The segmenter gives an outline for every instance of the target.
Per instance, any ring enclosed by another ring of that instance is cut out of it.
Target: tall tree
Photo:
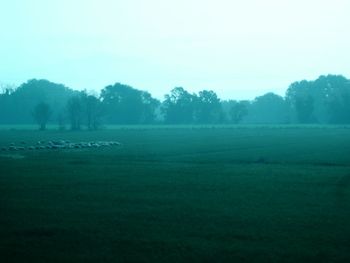
[[[140,123],[145,124],[150,124],[155,122],[156,116],[156,110],[160,104],[160,103],[157,99],[153,98],[151,94],[148,92],[142,91],[140,95],[141,95],[142,107],[142,113],[140,121]]]
[[[289,115],[287,103],[285,102],[284,98],[280,96],[270,92],[265,94],[261,96],[256,97],[251,103],[248,108],[248,115],[246,119],[247,122],[252,123],[277,124],[283,124],[289,121]]]
[[[222,116],[222,112],[220,100],[217,95],[214,91],[202,90],[204,91],[200,91],[195,101],[195,118],[196,122],[201,123],[218,123],[220,120]]]
[[[248,108],[249,102],[247,101],[229,101],[230,106],[229,110],[230,122],[234,124],[239,124],[248,113]]]
[[[33,121],[32,111],[36,105],[44,101],[50,105],[52,111],[52,115],[56,116],[60,112],[64,109],[69,98],[78,93],[60,84],[58,84],[45,80],[40,80],[34,79],[26,82],[15,89],[5,89],[4,95],[0,95],[1,99],[4,99],[0,105],[0,123],[28,123],[32,123]],[[6,113],[1,114],[2,111]]]
[[[75,97],[70,98],[67,103],[67,105],[68,115],[70,120],[71,126],[71,130],[81,130],[82,114],[83,113],[81,100],[79,96],[75,96]]]
[[[147,92],[141,91],[133,88],[127,85],[116,83],[116,84],[105,87],[101,92],[100,96],[105,110],[107,114],[109,122],[116,124],[137,124],[142,123],[146,121],[151,122],[154,115],[155,105],[157,105],[157,101]]]
[[[350,123],[350,108],[349,104],[350,96],[350,81],[341,75],[328,75],[326,76],[320,76],[316,81],[302,81],[291,84],[286,93],[286,100],[289,104],[292,112],[296,116],[296,120],[301,123],[309,123],[313,122],[324,123]]]
[[[33,113],[33,116],[35,120],[38,124],[40,128],[40,130],[46,130],[46,126],[51,116],[52,112],[50,107],[49,104],[45,103],[46,102],[41,102],[35,106]]]
[[[103,114],[101,101],[96,97],[92,95],[87,94],[87,92],[83,91],[80,98],[81,100],[83,114],[85,118],[87,128],[90,130],[97,130],[101,122],[101,118]]]
[[[286,93],[286,100],[291,110],[292,119],[296,119],[296,122],[303,123],[312,123],[317,121],[314,114],[314,100],[311,94],[311,84],[305,80],[300,82],[295,82],[291,84]]]
[[[324,99],[325,105],[329,118],[329,123],[340,124],[340,123],[345,124],[350,124],[350,80],[349,80],[342,76],[329,75],[322,80],[327,83],[323,86],[327,86],[327,92]]]
[[[314,100],[312,96],[308,95],[304,97],[304,96],[297,97],[295,100],[295,104],[298,121],[301,123],[313,123],[317,122],[315,117],[313,113],[314,113]]]
[[[186,124],[193,123],[194,119],[195,107],[195,102],[197,99],[195,94],[191,94],[181,87],[177,87],[171,90],[170,94],[165,95],[165,99],[162,106],[162,110],[165,118],[165,122],[169,123],[178,124]]]

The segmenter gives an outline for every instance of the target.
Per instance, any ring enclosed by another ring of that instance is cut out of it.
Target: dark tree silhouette
[[[105,112],[106,112],[109,122],[115,124],[131,124],[150,123],[154,121],[154,111],[158,103],[148,92],[141,91],[133,88],[129,86],[118,83],[108,86],[101,91],[101,98]]]
[[[333,75],[329,75],[327,76],[320,76],[316,81],[305,81],[307,80],[292,83],[288,89],[286,94],[286,98],[291,110],[291,115],[295,117],[296,121],[300,123],[312,123],[316,122],[321,123],[350,123],[350,81],[343,76]]]
[[[38,123],[40,131],[41,130],[46,130],[46,126],[51,116],[52,112],[50,106],[46,103],[43,102],[36,105],[33,111],[33,116],[36,122]]]
[[[71,130],[79,130],[81,129],[82,115],[83,111],[82,110],[82,105],[81,100],[79,96],[75,96],[75,97],[70,98],[67,103],[67,107],[68,115],[70,120],[71,126]]]
[[[286,100],[290,107],[292,113],[295,117],[297,123],[312,123],[317,121],[314,115],[314,100],[311,94],[310,82],[304,81],[292,83],[288,89],[286,95]]]
[[[198,123],[217,123],[221,120],[222,114],[222,110],[220,100],[217,95],[214,91],[202,90],[204,91],[200,91],[195,101],[195,121]]]
[[[346,124],[350,123],[350,80],[340,75],[326,75],[312,81],[305,80],[292,83],[289,87],[284,98],[271,93],[256,97],[253,101],[221,101],[214,91],[203,90],[197,94],[192,94],[181,87],[176,87],[166,95],[162,104],[148,92],[135,89],[129,86],[118,83],[105,87],[98,96],[89,95],[85,92],[75,91],[64,86],[45,80],[30,80],[16,88],[9,86],[0,85],[0,124],[26,124],[33,123],[34,109],[43,101],[49,105],[54,121],[59,119],[60,126],[63,130],[65,119],[69,120],[72,129],[80,129],[83,124],[89,129],[96,129],[102,121],[112,124],[149,124],[162,121],[170,124],[221,123],[299,123]],[[39,116],[36,111],[35,121],[39,124]]]
[[[333,123],[338,124],[342,123],[345,124],[350,124],[350,81],[342,76],[336,76],[330,75],[326,77],[325,76],[322,80],[327,83],[323,85],[327,87],[324,101],[327,112],[329,115],[329,123]]]
[[[155,122],[156,116],[155,112],[160,103],[157,99],[153,98],[151,94],[148,92],[144,92],[144,91],[139,95],[141,95],[142,105],[142,113],[140,121],[141,124],[150,124]]]
[[[303,97],[301,96],[299,97],[297,97],[295,101],[295,105],[296,109],[297,117],[300,123],[314,123],[316,122],[315,118],[313,114],[314,110],[314,101],[312,97],[310,96]]]
[[[58,129],[62,131],[66,129],[65,124],[65,115],[61,112],[60,114],[59,112],[57,119],[58,125]]]
[[[195,95],[191,94],[181,87],[177,87],[171,90],[170,94],[165,95],[165,99],[162,106],[162,111],[164,115],[166,123],[181,124],[188,124],[193,123],[194,119],[195,107],[195,102],[197,99]]]
[[[230,101],[230,109],[229,111],[230,119],[233,124],[237,124],[241,122],[243,119],[248,113],[248,108],[249,102],[245,101]]]
[[[5,123],[9,124],[13,123],[26,124],[33,123],[32,111],[36,105],[44,101],[49,104],[52,111],[53,118],[56,119],[57,114],[64,109],[69,98],[78,93],[60,84],[53,83],[46,80],[38,80],[34,79],[20,85],[17,89],[5,89],[3,94],[0,95],[0,123]]]
[[[99,99],[92,95],[88,95],[86,91],[83,91],[80,98],[82,106],[82,110],[85,118],[87,128],[90,130],[94,130],[98,129],[98,128],[101,123],[101,118],[103,114],[101,101]]]
[[[280,96],[273,93],[267,93],[263,95],[258,97],[257,97],[252,101],[248,107],[248,114],[245,122],[252,123],[277,124],[281,124],[289,122],[288,111],[288,106],[283,97]]]

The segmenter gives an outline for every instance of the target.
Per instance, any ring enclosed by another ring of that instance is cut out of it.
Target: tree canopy
[[[326,75],[312,81],[303,80],[292,83],[288,88],[284,97],[270,92],[257,97],[252,101],[221,100],[213,90],[203,90],[193,94],[182,87],[176,87],[166,94],[163,101],[154,98],[149,92],[137,89],[124,84],[118,83],[104,87],[99,94],[91,94],[87,91],[76,91],[63,85],[44,80],[32,79],[16,88],[9,86],[1,86],[0,101],[0,124],[27,124],[35,122],[44,130],[48,122],[58,122],[59,127],[63,129],[67,122],[72,130],[79,129],[83,126],[90,130],[99,128],[103,124],[152,124],[157,123],[180,124],[253,123],[278,124],[293,123],[350,124],[350,80],[340,75]]]

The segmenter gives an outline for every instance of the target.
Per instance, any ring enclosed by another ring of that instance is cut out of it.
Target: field
[[[0,262],[280,262],[350,262],[350,127],[290,127],[286,126],[228,127],[163,127],[154,128],[139,127],[123,127],[98,131],[60,132],[53,130],[43,132],[27,129],[0,129],[0,147],[25,140],[28,146],[40,140],[68,140],[76,142],[82,141],[113,140],[121,142],[123,146],[98,149],[44,150],[0,153]]]

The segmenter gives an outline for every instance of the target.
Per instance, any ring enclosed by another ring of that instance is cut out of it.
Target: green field
[[[140,127],[126,127],[96,131],[69,132],[4,129],[0,130],[0,147],[24,141],[29,145],[39,140],[68,140],[72,141],[113,140],[121,142],[123,146],[98,149],[47,150],[8,152],[0,152],[0,262],[7,262],[350,262],[350,127],[290,127],[286,126],[226,127],[165,127],[154,128]]]

